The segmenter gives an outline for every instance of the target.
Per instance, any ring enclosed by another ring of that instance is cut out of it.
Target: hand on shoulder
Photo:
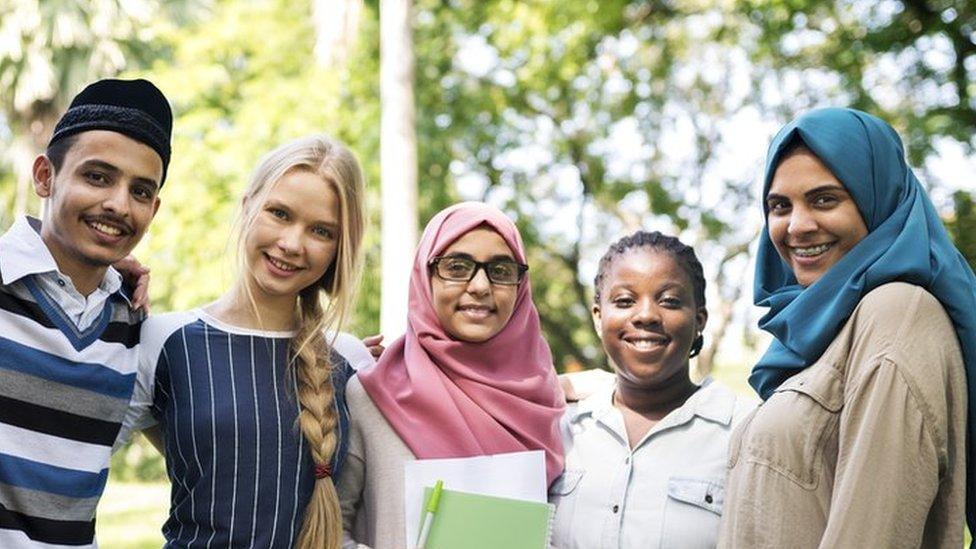
[[[363,341],[350,334],[343,332],[335,332],[327,334],[327,339],[331,344],[334,350],[344,358],[356,372],[375,363],[375,356]]]

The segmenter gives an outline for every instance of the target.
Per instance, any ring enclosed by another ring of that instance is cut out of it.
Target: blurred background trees
[[[0,221],[5,227],[11,223],[11,216],[38,209],[38,202],[30,185],[30,168],[36,154],[46,146],[57,120],[75,93],[92,80],[115,75],[129,67],[143,65],[160,54],[161,43],[156,40],[159,30],[192,17],[200,5],[191,0],[105,0],[91,1],[1,0],[0,6],[0,102],[2,109],[3,166],[12,182],[0,189]]]
[[[711,281],[709,338],[700,369],[711,370],[720,341],[742,342],[756,313],[741,305],[750,292],[750,245],[760,225],[754,196],[768,135],[798,111],[826,104],[852,105],[886,117],[906,138],[908,157],[921,170],[963,251],[972,254],[972,183],[966,173],[943,173],[933,168],[952,160],[972,168],[976,109],[976,7],[965,1],[752,0],[740,1],[670,1],[416,0],[412,14],[420,227],[435,211],[459,199],[489,200],[516,217],[530,250],[535,294],[558,365],[604,366],[588,316],[594,265],[609,241],[640,226],[677,233],[697,247]],[[45,146],[54,122],[78,88],[95,78],[117,74],[152,77],[172,98],[177,115],[173,165],[161,212],[140,254],[154,268],[153,293],[157,311],[192,307],[216,296],[233,271],[228,233],[239,193],[259,156],[283,140],[321,130],[347,141],[360,154],[367,171],[371,220],[365,288],[350,330],[362,334],[378,331],[380,190],[379,0],[228,1],[224,0],[1,0],[0,35],[1,138],[5,152],[0,170],[0,225],[7,226],[15,213],[39,209],[28,184],[30,160]]]
[[[799,111],[820,105],[851,105],[886,117],[906,139],[908,157],[926,182],[959,247],[976,264],[976,214],[973,210],[976,114],[976,6],[964,0],[575,0],[414,0],[412,15],[419,228],[440,208],[461,199],[486,200],[503,208],[518,221],[529,251],[534,295],[558,368],[606,366],[588,315],[597,260],[611,241],[640,227],[674,233],[695,246],[707,272],[710,319],[698,370],[743,378],[757,337],[751,300],[751,247],[761,223],[757,197],[765,149],[773,132]],[[159,215],[138,255],[153,268],[154,311],[190,308],[214,298],[230,279],[234,267],[230,231],[241,190],[260,155],[289,138],[322,130],[348,142],[363,160],[368,182],[367,268],[359,305],[348,330],[364,336],[380,329],[380,0],[72,0],[0,0],[0,144],[0,229],[8,226],[17,211],[37,211],[24,167],[46,143],[54,120],[84,83],[105,75],[148,76],[170,96],[176,113],[173,160]]]

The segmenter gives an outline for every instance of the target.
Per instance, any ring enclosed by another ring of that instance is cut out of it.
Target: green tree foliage
[[[596,367],[605,363],[589,319],[591,288],[580,272],[580,264],[593,264],[613,237],[641,227],[679,233],[699,246],[700,253],[719,258],[708,263],[711,273],[729,280],[716,295],[720,304],[741,294],[742,266],[755,230],[748,223],[735,226],[736,210],[750,203],[751,172],[720,174],[715,165],[726,121],[747,102],[747,90],[726,79],[736,61],[733,33],[720,24],[728,13],[708,2],[688,2],[677,8],[668,2],[453,1],[449,2],[419,1],[417,19],[419,118],[435,126],[418,128],[421,152],[438,139],[449,138],[448,146],[431,145],[428,149],[449,155],[450,174],[421,158],[421,173],[431,168],[446,181],[460,196],[482,198],[502,204],[518,221],[530,254],[536,302],[558,365],[577,362]],[[717,314],[715,333],[722,334],[731,315]],[[634,157],[614,149],[627,139]]]
[[[141,252],[153,269],[152,293],[159,310],[183,309],[203,304],[227,289],[235,274],[236,236],[232,230],[241,198],[251,171],[264,153],[289,139],[322,131],[348,142],[364,162],[368,185],[367,203],[373,216],[371,226],[377,227],[378,96],[376,82],[378,55],[376,48],[361,48],[343,69],[316,64],[313,52],[315,41],[310,2],[276,1],[255,2],[216,1],[210,13],[193,24],[162,36],[173,59],[156,63],[146,72],[167,92],[176,109],[173,161],[168,182],[161,195],[163,204]],[[361,308],[352,320],[352,331],[363,333],[375,330],[378,323],[377,231],[370,231],[366,241],[370,252]],[[375,34],[375,14],[364,21],[363,35]]]
[[[955,243],[972,268],[976,271],[976,207],[974,207],[974,195],[963,191],[958,191],[953,194],[953,199],[955,208],[954,217],[947,225]]]
[[[712,181],[715,191],[709,200],[698,184],[707,170],[718,129],[709,118],[729,112],[727,86],[693,66],[699,55],[696,42],[710,40],[719,20],[699,8],[683,13],[627,3],[472,2],[428,2],[418,2],[416,14],[417,84],[421,223],[460,197],[486,198],[501,204],[518,219],[531,255],[537,301],[559,365],[570,360],[601,364],[602,356],[589,322],[589,285],[579,276],[579,263],[600,254],[611,236],[654,219],[654,228],[687,232],[700,241],[728,239],[735,245],[729,261],[742,255],[751,235],[727,234],[730,220],[712,210],[718,194],[747,199],[748,192],[725,193],[726,187],[739,189],[750,180]],[[377,201],[378,120],[376,4],[366,3],[360,45],[344,68],[316,64],[310,3],[272,2],[218,2],[198,22],[162,35],[161,46],[169,54],[146,71],[173,99],[177,113],[173,164],[162,207],[142,253],[153,268],[153,292],[158,311],[192,307],[216,296],[229,282],[235,265],[219,259],[233,254],[229,229],[248,173],[261,154],[282,141],[308,132],[327,131],[347,141],[358,151],[367,169],[373,216],[363,297],[351,328],[361,334],[375,330],[378,306]],[[612,157],[613,135],[629,129],[641,142],[642,156],[621,161]],[[674,135],[676,125],[684,125],[683,158],[668,153],[658,141]],[[709,50],[722,65],[721,51]]]
[[[588,318],[590,288],[587,269],[614,237],[639,227],[677,233],[696,246],[711,284],[708,342],[699,362],[707,371],[750,283],[745,269],[760,220],[755,185],[768,139],[760,138],[808,107],[838,104],[855,106],[887,117],[905,137],[910,161],[918,167],[935,154],[940,140],[958,140],[972,150],[976,10],[967,2],[808,0],[584,2],[419,0],[417,43],[420,68],[421,114],[449,138],[451,165],[449,181],[461,196],[483,197],[501,204],[518,219],[532,259],[536,300],[558,364],[574,361],[600,366],[602,358]],[[754,142],[743,144],[735,129],[751,125]],[[423,130],[419,139],[421,150],[432,136]],[[629,156],[617,148],[623,143],[638,154]]]
[[[735,324],[752,326],[752,311],[740,300],[749,290],[749,249],[760,224],[756,184],[769,135],[802,108],[845,103],[883,115],[905,136],[910,161],[921,167],[942,140],[955,140],[972,149],[976,129],[973,37],[976,9],[963,0],[640,0],[415,0],[417,122],[421,224],[446,205],[464,198],[485,199],[500,205],[517,220],[529,251],[533,291],[557,364],[605,365],[589,316],[595,263],[612,239],[641,227],[678,234],[697,248],[709,281],[709,325],[700,362],[706,370],[722,356],[717,345]],[[195,307],[215,298],[229,285],[235,269],[232,227],[240,196],[260,155],[288,139],[314,132],[327,132],[349,143],[365,165],[370,229],[366,238],[367,261],[360,301],[348,330],[363,335],[379,329],[379,57],[378,0],[365,0],[358,45],[342,65],[326,65],[315,60],[314,0],[193,1],[135,0],[0,0],[0,140],[7,151],[16,139],[47,143],[30,131],[47,128],[82,82],[126,69],[125,76],[148,76],[171,97],[176,113],[173,160],[160,211],[139,254],[152,269],[155,312]],[[973,262],[976,231],[971,195],[958,193],[950,226],[958,246]],[[0,226],[8,226],[15,196],[12,154],[0,161]],[[158,464],[126,468],[137,478],[160,473]],[[142,444],[115,459],[141,465]]]
[[[972,137],[976,131],[976,4],[967,0],[748,0],[740,3],[740,11],[746,15],[759,33],[754,47],[750,48],[753,60],[772,68],[776,78],[792,80],[791,88],[823,88],[819,81],[829,80],[830,95],[851,106],[878,114],[893,123],[906,140],[909,157],[914,165],[920,165],[932,151],[938,137],[948,137],[968,145],[971,152],[976,144]]]
[[[831,103],[851,104],[885,115],[905,134],[912,163],[922,165],[940,139],[955,139],[971,146],[973,97],[971,41],[973,11],[968,3],[840,0],[666,1],[416,0],[415,17],[421,224],[446,205],[463,198],[482,198],[503,206],[518,222],[529,250],[534,293],[558,365],[604,363],[588,314],[595,262],[612,239],[640,227],[675,233],[696,246],[710,281],[708,343],[701,360],[708,367],[733,320],[752,325],[739,299],[748,291],[749,247],[760,224],[755,185],[768,135],[800,109]],[[357,47],[343,65],[316,62],[313,0],[212,0],[176,25],[154,22],[151,37],[121,18],[110,30],[136,29],[137,45],[126,54],[130,76],[148,75],[172,97],[176,113],[174,157],[160,212],[140,253],[152,268],[156,311],[194,307],[216,297],[230,282],[234,270],[231,226],[249,173],[264,152],[293,137],[322,130],[348,142],[361,157],[367,173],[370,220],[364,290],[349,330],[363,335],[377,330],[379,303],[379,184],[378,1],[366,0]],[[0,6],[31,4],[35,13],[93,13],[69,8],[86,3],[1,0]],[[173,2],[98,2],[99,7],[168,6]],[[13,53],[0,54],[0,77],[11,83]],[[5,138],[24,131],[10,120]],[[10,18],[5,16],[1,27],[10,33]],[[52,66],[69,66],[66,56]],[[751,142],[739,134],[747,127]]]
[[[8,215],[12,212],[37,211],[37,201],[28,185],[30,163],[46,146],[56,121],[72,96],[83,86],[94,79],[110,76],[164,54],[153,39],[159,31],[192,15],[199,7],[199,0],[102,0],[96,1],[58,0],[0,0],[0,127],[7,126],[0,134],[0,140],[8,152],[0,163],[0,207],[0,213]],[[0,217],[0,226],[9,226],[10,218]]]

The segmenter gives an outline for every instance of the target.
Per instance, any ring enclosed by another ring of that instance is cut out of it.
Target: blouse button
[[[618,513],[619,509],[619,505],[615,505],[612,507],[612,511],[614,514]]]
[[[58,279],[57,282],[60,287],[64,287],[65,285],[65,281],[62,279]]]
[[[705,498],[705,502],[709,504],[713,503],[713,498],[711,494],[706,494]]]

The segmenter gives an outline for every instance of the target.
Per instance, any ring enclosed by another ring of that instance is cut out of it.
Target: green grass
[[[96,534],[100,547],[107,549],[158,549],[164,544],[160,529],[167,515],[169,503],[169,483],[141,483],[116,481],[110,478],[105,492],[99,504],[96,525]]]

